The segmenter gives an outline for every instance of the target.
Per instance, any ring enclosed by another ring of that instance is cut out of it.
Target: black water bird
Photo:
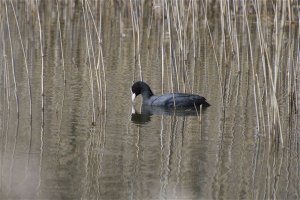
[[[135,97],[141,94],[143,99],[143,105],[152,106],[156,106],[172,108],[198,108],[202,105],[203,107],[207,107],[211,105],[208,103],[204,97],[195,94],[181,93],[170,93],[159,96],[154,95],[150,88],[146,83],[142,81],[138,81],[133,84],[131,89],[132,91],[132,102],[134,102]]]

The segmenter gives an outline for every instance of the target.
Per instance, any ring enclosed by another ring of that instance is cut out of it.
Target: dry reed
[[[134,59],[133,79],[143,80],[145,68],[142,64],[143,41],[149,39],[154,32],[159,31],[159,56],[161,76],[161,92],[168,91],[173,92],[180,91],[193,92],[198,78],[196,73],[198,66],[197,62],[199,55],[202,55],[201,42],[212,47],[214,65],[217,69],[218,85],[224,114],[235,89],[231,86],[238,80],[238,85],[244,80],[243,71],[249,71],[248,81],[253,83],[252,88],[256,118],[256,124],[259,133],[267,134],[271,138],[280,138],[277,142],[284,143],[282,125],[284,120],[280,108],[280,86],[286,78],[287,81],[290,113],[297,112],[298,102],[297,90],[299,86],[298,78],[299,74],[299,56],[292,50],[294,46],[298,46],[296,51],[299,51],[299,16],[297,9],[300,4],[293,1],[279,1],[271,2],[254,0],[233,2],[229,1],[220,1],[216,4],[209,1],[169,1],[165,0],[157,1],[142,1],[132,0],[128,1],[98,2],[86,0],[80,0],[69,6],[72,10],[78,4],[82,11],[85,29],[85,37],[92,105],[92,123],[95,123],[97,114],[97,106],[99,106],[99,111],[106,110],[106,94],[107,90],[106,69],[102,41],[102,18],[105,13],[103,9],[107,4],[118,6],[117,14],[119,21],[120,36],[124,38],[126,26],[132,28]],[[23,40],[13,0],[1,2],[5,11],[6,23],[11,56],[5,61],[11,60],[11,69],[5,68],[6,76],[12,76],[14,90],[10,91],[14,96],[17,114],[19,112],[18,101],[18,85],[15,75],[14,50],[11,34],[11,25],[8,18],[13,15],[15,20],[26,71],[29,102],[29,115],[32,116],[32,101],[30,72]],[[39,37],[41,61],[41,89],[42,134],[44,123],[44,72],[43,31],[39,8],[41,1],[36,0],[35,2],[29,1],[26,12],[29,20],[30,9],[35,11],[39,28]],[[59,42],[61,51],[64,88],[66,87],[66,75],[63,36],[63,31],[60,22],[62,15],[60,11],[62,4],[57,0],[55,4],[56,8]],[[249,68],[242,66],[242,48],[240,38],[241,31],[246,34],[248,46],[247,52],[250,63]],[[296,61],[290,58],[287,69],[283,64],[285,44],[289,45],[288,55],[292,58],[297,57]],[[293,36],[293,26],[298,26],[298,36]],[[216,40],[216,26],[220,32],[220,41]],[[250,20],[255,22],[255,33],[251,29]],[[203,72],[208,78],[209,67],[205,67]],[[268,32],[266,25],[272,26],[274,33]],[[258,67],[255,60],[257,54],[260,54]],[[203,23],[206,30],[199,30]],[[203,32],[207,37],[201,39]],[[288,37],[284,34],[288,28]],[[217,24],[213,24],[211,19],[215,20]],[[8,77],[3,81],[8,83]],[[13,10],[12,15],[8,10]],[[259,37],[254,39],[254,34]],[[96,37],[97,43],[93,42]],[[215,15],[216,11],[220,15]],[[126,23],[129,19],[131,23]],[[253,42],[257,39],[258,43]]]

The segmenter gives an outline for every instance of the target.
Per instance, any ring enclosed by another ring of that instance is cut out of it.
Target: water
[[[14,3],[18,24],[16,22],[10,2],[4,1],[1,8],[1,33],[0,108],[1,112],[0,131],[1,142],[0,167],[0,199],[229,199],[261,199],[266,198],[299,199],[299,137],[297,113],[291,111],[290,91],[298,92],[298,82],[292,85],[296,90],[290,88],[291,77],[299,77],[299,65],[297,41],[299,42],[298,23],[285,28],[283,34],[285,44],[280,47],[288,56],[282,55],[279,59],[281,67],[277,91],[283,137],[283,144],[278,143],[277,129],[271,129],[272,116],[267,109],[262,57],[256,19],[249,17],[251,49],[242,16],[237,17],[236,28],[232,34],[226,33],[225,45],[219,16],[208,18],[209,30],[203,16],[198,14],[195,41],[191,36],[193,30],[188,28],[185,46],[188,52],[179,55],[180,43],[175,36],[171,39],[166,25],[163,40],[160,26],[162,21],[156,11],[150,15],[151,8],[145,6],[144,15],[153,16],[152,28],[148,27],[149,19],[145,18],[139,34],[140,49],[137,48],[138,35],[133,33],[129,6],[104,3],[91,5],[95,25],[87,7],[83,8],[80,2],[69,3],[63,2],[57,6],[55,2],[40,2],[41,31],[35,5],[24,2]],[[136,113],[132,115],[132,108],[130,88],[134,80],[140,80],[140,73],[156,94],[173,91],[192,92],[205,96],[212,106],[198,113],[167,112],[161,109],[142,112],[141,99],[137,99],[135,106]],[[264,26],[267,42],[272,48],[272,23],[266,22],[270,27]],[[174,54],[178,71],[174,72],[174,63],[170,58],[170,41],[178,54]],[[268,58],[275,61],[276,54],[270,54]],[[94,26],[102,28],[97,34]],[[42,34],[42,52],[40,40],[40,30]],[[255,63],[251,65],[251,52]],[[99,47],[98,35],[102,39]],[[162,43],[164,48],[162,57],[161,47]],[[254,79],[253,68],[257,75]],[[44,67],[43,82],[41,76]],[[296,70],[289,74],[291,68]],[[9,9],[6,15],[5,6]],[[263,94],[257,92],[258,87]]]

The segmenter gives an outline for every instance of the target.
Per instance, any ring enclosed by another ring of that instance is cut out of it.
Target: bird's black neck
[[[152,95],[153,97],[153,93],[150,88],[148,89],[141,92],[141,93],[144,99],[149,99]]]

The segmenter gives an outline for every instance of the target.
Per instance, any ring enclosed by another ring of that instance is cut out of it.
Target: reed
[[[10,0],[10,2],[13,12],[16,23],[19,38],[22,50],[22,51],[24,58],[25,67],[27,78],[28,95],[29,97],[29,106],[30,122],[31,126],[29,127],[32,127],[32,103],[31,86],[29,74],[27,58],[23,42],[21,35],[19,24],[16,14],[14,6],[12,0]],[[31,133],[32,135],[32,131],[30,131]]]
[[[9,21],[8,6],[6,1],[5,4],[5,15],[7,24],[9,43],[10,48],[11,64],[11,68],[13,79],[14,89],[14,93],[17,118],[16,121],[16,128],[14,136],[14,140],[12,149],[11,158],[12,161],[9,168],[9,173],[12,174],[12,171],[15,159],[16,153],[17,144],[18,140],[19,132],[20,121],[19,102],[18,90],[17,89],[16,72],[15,68],[16,68],[14,60],[15,55],[14,52],[13,44],[11,34],[11,30]],[[12,184],[12,182],[11,181],[8,182],[9,186],[10,188]],[[8,123],[7,126],[9,126]],[[7,130],[8,132],[8,127]]]
[[[9,18],[7,2],[6,1],[4,7],[5,5],[6,22],[8,31],[8,35],[10,47],[11,65],[12,76],[13,80],[14,88],[14,94],[16,107],[17,117],[18,115],[17,119],[18,125],[19,123],[19,98],[17,94],[17,83],[15,73],[14,55],[14,51],[12,43],[12,39],[11,35],[10,24],[8,20]]]
[[[43,35],[42,31],[40,15],[39,14],[38,7],[39,5],[37,0],[35,2],[35,6],[37,15],[37,19],[39,30],[39,39],[40,47],[41,65],[41,100],[41,117],[42,121],[41,128],[41,136],[43,135],[44,123],[44,58],[43,41]]]
[[[277,87],[278,72],[279,68],[278,63],[278,57],[280,57],[280,52],[277,50],[281,43],[276,36],[275,42],[275,61],[273,65],[271,61],[269,48],[267,46],[267,40],[264,33],[262,24],[262,20],[260,12],[260,3],[256,1],[255,7],[257,23],[257,27],[259,38],[260,49],[262,57],[263,77],[264,86],[263,89],[267,97],[265,102],[266,108],[267,121],[268,132],[270,133],[270,137],[272,138],[276,137],[275,132],[279,133],[281,144],[283,144],[283,139],[281,129],[281,123],[279,111],[278,106],[277,96],[276,95],[277,91],[276,87]],[[277,32],[278,34],[277,17],[278,13],[279,12],[275,11],[274,19],[275,25],[275,30],[277,36]],[[280,128],[277,132],[277,125]]]
[[[93,72],[92,65],[95,66],[95,65],[96,64],[91,61],[96,59],[93,58],[95,58],[93,54],[93,46],[89,38],[91,33],[90,30],[90,26],[88,18],[88,14],[86,10],[87,10],[87,6],[82,0],[82,9],[84,18],[84,22],[86,39],[87,54],[88,60],[89,79],[90,83],[90,87],[92,103],[92,124],[94,125],[96,122],[96,113],[95,109],[94,90],[94,85]]]
[[[142,22],[141,17],[143,13],[142,6],[140,2],[135,0],[130,0],[131,19],[132,23],[133,31],[134,49],[135,65],[135,70],[137,66],[138,67],[139,73],[139,79],[142,80],[143,80],[142,70],[140,54],[141,42],[141,37],[142,30],[141,32]]]
[[[4,29],[4,23],[5,23],[3,18],[0,19],[1,22],[2,36],[1,38],[3,46],[3,60],[2,64],[4,65],[3,78],[3,83],[4,91],[3,93],[4,97],[2,102],[0,103],[3,104],[2,117],[2,119],[10,119],[11,106],[10,99],[11,94],[10,87],[11,89],[10,80],[10,75],[6,52],[5,38]],[[3,151],[6,152],[8,138],[9,126],[9,120],[6,120],[6,124],[4,120],[1,120],[1,126],[3,131],[1,137],[2,135],[3,147]]]
[[[100,110],[102,110],[103,109],[103,105],[104,103],[104,111],[106,108],[106,83],[105,68],[102,49],[101,29],[101,21],[102,23],[101,13],[102,7],[100,7],[99,22],[99,28],[97,28],[97,27],[93,12],[92,13],[91,7],[89,2],[86,2],[87,7],[93,23],[93,27],[97,36],[97,38],[98,42],[96,47],[98,47],[98,55],[96,63],[94,63],[94,69],[96,78],[97,86],[99,97],[98,96],[99,100]],[[90,41],[92,41],[92,38],[90,33]],[[96,59],[97,58],[93,59],[96,60]]]
[[[58,0],[56,0],[56,5],[57,19],[57,23],[59,35],[60,45],[61,54],[62,62],[63,80],[63,94],[61,102],[60,118],[58,127],[59,131],[59,136],[61,132],[62,122],[63,110],[65,102],[66,88],[66,74],[65,63],[65,59],[63,45],[63,41],[61,25],[60,19],[61,21],[61,15],[59,9],[59,4]],[[60,142],[60,136],[59,138],[59,144]],[[59,152],[59,149],[58,150]]]
[[[65,91],[66,83],[66,78],[65,61],[63,46],[63,42],[62,33],[60,22],[60,17],[61,19],[59,8],[59,4],[58,0],[56,0],[56,5],[57,17],[58,15],[57,20],[58,30],[59,34],[60,44],[61,52],[63,73],[63,79],[64,89]]]
[[[194,59],[199,53],[195,42],[198,36],[197,24],[204,19],[214,54],[216,65],[218,69],[219,85],[224,109],[226,107],[228,96],[232,91],[233,75],[237,73],[243,74],[243,71],[249,71],[250,77],[246,77],[253,83],[253,90],[254,102],[258,132],[269,136],[271,141],[275,138],[279,138],[278,142],[283,144],[282,119],[278,101],[279,93],[278,85],[282,71],[286,71],[289,79],[289,94],[292,102],[293,95],[291,89],[295,87],[297,74],[294,66],[286,69],[282,64],[284,37],[284,28],[288,22],[290,27],[297,16],[296,7],[289,1],[281,1],[270,3],[266,1],[261,2],[256,0],[235,2],[227,1],[219,1],[219,4],[214,5],[209,1],[170,1],[153,1],[155,12],[160,12],[161,18],[155,18],[152,20],[161,20],[159,29],[161,34],[160,41],[161,75],[161,91],[165,91],[165,82],[167,82],[168,90],[172,92],[181,90],[186,91],[193,91],[194,82],[197,77],[191,78],[195,70],[195,65],[190,68],[186,63],[189,58],[190,50]],[[134,34],[133,36],[136,49],[136,59],[139,60],[142,38],[141,31],[142,27],[140,27],[143,11],[145,5],[141,2],[137,5],[135,1],[130,1],[131,20]],[[248,69],[241,65],[241,52],[239,32],[244,30],[247,35],[249,47],[249,51],[250,68]],[[216,44],[208,17],[213,16],[216,11],[221,13],[219,19],[221,26],[221,44]],[[256,66],[257,46],[253,46],[253,37],[250,29],[249,18],[255,19],[258,43],[258,48],[260,56],[260,66]],[[264,27],[267,25],[274,27],[274,42],[270,39],[270,35]],[[243,24],[242,28],[237,22],[242,20]],[[243,76],[238,76],[239,81],[243,80]],[[142,71],[140,67],[140,78],[142,78]],[[292,58],[293,51],[289,47]],[[290,74],[294,75],[293,80]],[[169,37],[165,37],[168,32]],[[191,36],[191,41],[187,38]],[[291,32],[289,38],[292,38]],[[219,53],[216,49],[220,49]]]
[[[124,37],[127,28],[132,28],[134,59],[133,79],[143,80],[146,67],[142,65],[143,61],[141,56],[145,48],[143,45],[145,40],[149,40],[155,33],[159,33],[158,53],[161,73],[161,91],[175,92],[180,91],[193,92],[199,80],[197,72],[199,67],[199,56],[204,55],[204,61],[208,51],[201,47],[202,42],[211,47],[218,80],[217,86],[220,93],[223,111],[224,113],[235,90],[232,86],[238,81],[238,88],[245,79],[251,83],[258,132],[269,135],[270,139],[279,138],[277,142],[284,143],[282,112],[279,107],[282,92],[279,86],[286,82],[289,108],[289,113],[297,112],[298,100],[297,90],[299,86],[298,75],[299,56],[295,52],[299,51],[299,3],[292,1],[275,1],[271,2],[254,0],[233,2],[229,1],[198,1],[194,0],[186,1],[170,1],[164,0],[142,1],[133,0],[125,1],[100,2],[88,0],[66,2],[66,9],[75,10],[77,5],[81,8],[85,29],[85,37],[89,76],[89,84],[92,100],[92,120],[95,124],[97,113],[97,104],[100,110],[106,110],[107,79],[106,75],[107,71],[105,64],[105,50],[102,43],[103,23],[103,16],[107,14],[103,8],[116,5],[115,13],[119,20],[120,37]],[[24,41],[21,36],[16,7],[13,0],[2,1],[8,34],[8,38],[10,42],[10,55],[7,60],[11,60],[11,74],[6,70],[6,74],[12,76],[14,98],[18,106],[18,84],[15,77],[15,66],[13,56],[14,49],[12,42],[9,17],[14,17],[21,47],[27,79],[27,84],[30,108],[29,115],[32,115],[32,104],[31,81]],[[28,20],[36,14],[39,27],[39,48],[41,56],[41,108],[44,113],[44,73],[43,30],[38,7],[43,1],[27,2],[26,12]],[[61,12],[63,4],[57,0],[55,4],[58,19],[57,23],[62,61],[64,87],[66,87],[65,53],[63,49],[63,31],[59,21],[65,13]],[[249,67],[242,65],[242,51],[248,51]],[[248,49],[242,49],[241,34],[246,34]],[[206,66],[203,72],[207,78],[211,67]],[[288,49],[287,54],[291,59],[284,60],[285,54],[284,49]],[[294,37],[294,26],[298,26],[298,35]],[[274,32],[269,31],[265,26],[271,26]],[[244,71],[249,71],[249,76],[245,78]],[[250,20],[255,23],[255,27],[251,24]],[[200,30],[203,26],[205,30]],[[19,109],[17,105],[17,113]]]
[[[35,0],[35,8],[37,15],[37,21],[39,29],[39,40],[40,46],[41,66],[41,126],[40,139],[40,143],[39,170],[39,179],[37,187],[37,189],[40,187],[41,183],[41,178],[42,166],[44,147],[44,135],[45,123],[45,119],[44,114],[45,116],[44,101],[45,103],[44,96],[44,63],[43,36],[41,21],[41,19],[39,13],[39,4],[37,0]]]
[[[165,8],[164,4],[165,5],[164,1],[160,4],[161,8],[161,16],[162,22],[161,29],[161,41],[160,45],[161,53],[161,84],[161,92],[164,93],[164,84],[165,68],[165,58],[164,60],[165,54],[165,50],[164,46],[165,34]]]

